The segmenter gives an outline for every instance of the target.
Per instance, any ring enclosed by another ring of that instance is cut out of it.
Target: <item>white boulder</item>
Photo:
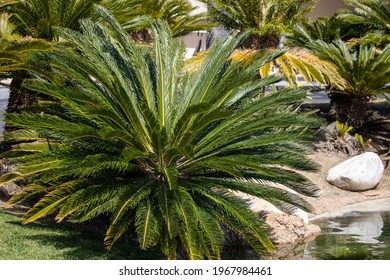
[[[379,156],[372,152],[367,152],[360,155],[351,158],[335,166],[329,170],[327,176],[326,180],[330,183],[342,189],[353,191],[362,191],[371,189],[375,188],[380,181],[382,175],[384,170],[384,166]]]

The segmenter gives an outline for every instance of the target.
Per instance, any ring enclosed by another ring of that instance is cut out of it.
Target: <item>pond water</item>
[[[350,260],[381,259],[390,260],[390,212],[353,212],[345,213],[341,216],[320,219],[312,222],[321,227],[322,233],[312,240],[282,246],[277,248],[277,252],[273,255],[266,257],[266,259],[298,259],[311,260],[315,259],[324,260],[347,259]],[[226,249],[223,258],[228,259],[259,259],[250,249],[236,248]]]
[[[318,236],[312,241],[307,243],[304,250],[302,259],[347,259],[351,260],[356,259],[383,259],[390,260],[390,212],[351,212],[339,217],[330,218],[314,221],[322,228],[322,234]]]

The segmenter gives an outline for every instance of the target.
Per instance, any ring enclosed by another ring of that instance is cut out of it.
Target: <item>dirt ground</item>
[[[318,163],[321,167],[320,172],[314,173],[304,172],[304,175],[320,188],[323,192],[319,197],[315,198],[309,197],[305,199],[314,207],[312,213],[309,213],[309,218],[325,213],[338,211],[345,206],[361,202],[386,198],[390,198],[390,166],[386,166],[380,182],[376,188],[371,190],[360,192],[353,192],[340,189],[328,183],[325,178],[328,170],[334,166],[348,159],[347,155],[335,153],[316,152],[308,156],[309,158]],[[387,158],[382,158],[382,162],[386,163]]]

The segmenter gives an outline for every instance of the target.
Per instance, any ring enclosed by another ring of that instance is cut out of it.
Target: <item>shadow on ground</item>
[[[161,253],[157,250],[142,251],[131,236],[127,236],[115,244],[112,250],[108,251],[105,247],[103,242],[105,231],[100,224],[93,223],[77,224],[64,223],[60,224],[46,220],[25,225],[21,224],[21,218],[11,214],[0,212],[0,228],[5,229],[0,236],[0,242],[2,245],[0,249],[0,259],[45,259],[80,260],[109,260],[132,259],[144,260],[147,259],[161,259]]]

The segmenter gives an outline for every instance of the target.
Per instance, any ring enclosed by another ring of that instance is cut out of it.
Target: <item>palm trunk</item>
[[[278,48],[278,47],[280,43],[280,36],[278,36],[274,34],[269,34],[265,36],[261,36],[253,34],[249,36],[249,37],[245,42],[241,44],[242,49],[243,48],[256,50],[270,48],[274,49]]]
[[[136,42],[146,43],[150,43],[153,41],[152,34],[150,29],[142,29],[142,30],[131,32],[130,35]]]
[[[368,108],[368,103],[371,97],[365,96],[357,96],[346,94],[334,93],[329,94],[330,100],[330,113],[334,115],[339,121],[343,123],[347,123],[355,128],[359,128],[363,125],[366,115]]]
[[[22,85],[24,81],[28,78],[30,78],[29,74],[25,71],[19,71],[13,73],[12,77],[12,81],[10,85],[10,93],[8,103],[6,110],[6,113],[21,113],[24,108],[31,105],[37,103],[39,99],[38,94],[32,91],[27,89]],[[6,123],[4,130],[7,133],[15,129],[13,127]]]

